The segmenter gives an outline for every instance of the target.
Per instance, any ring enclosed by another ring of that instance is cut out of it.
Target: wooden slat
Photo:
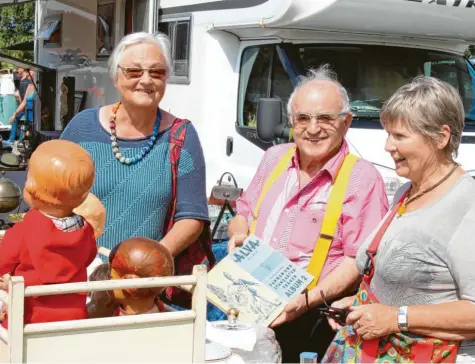
[[[91,292],[109,290],[113,290],[129,288],[141,288],[160,287],[179,286],[196,285],[196,276],[189,276],[158,277],[150,278],[126,279],[120,280],[98,281],[75,283],[58,284],[39,286],[30,286],[25,289],[25,297],[38,296],[53,295],[83,292]]]
[[[108,328],[115,328],[134,325],[141,325],[149,323],[162,323],[169,322],[190,321],[196,319],[196,312],[189,310],[185,311],[181,311],[160,313],[140,315],[120,316],[103,318],[65,321],[31,324],[27,324],[24,328],[24,335],[28,335],[72,331],[84,329],[94,329],[99,328],[103,329]]]

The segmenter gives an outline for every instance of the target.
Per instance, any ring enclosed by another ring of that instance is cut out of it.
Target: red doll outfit
[[[44,215],[35,209],[31,209],[25,216],[23,221],[15,225],[7,231],[0,245],[0,276],[8,273],[12,276],[24,276],[25,286],[79,282],[87,282],[87,266],[95,259],[97,252],[97,247],[93,229],[89,223],[85,222],[83,227],[67,231],[60,230],[57,226],[57,219],[53,219]],[[34,323],[71,320],[88,318],[85,294],[71,294],[25,298],[24,324]],[[1,325],[7,328],[7,319]]]

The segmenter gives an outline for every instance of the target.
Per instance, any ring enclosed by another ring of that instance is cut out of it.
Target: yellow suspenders
[[[347,154],[338,173],[333,185],[327,204],[319,236],[307,269],[308,272],[313,275],[314,279],[308,288],[309,289],[313,288],[317,283],[326,260],[341,212],[348,184],[352,169],[358,158],[351,154]],[[271,187],[287,168],[295,152],[295,147],[292,147],[279,161],[265,182],[255,208],[253,216],[254,218],[249,233],[254,234],[256,229],[257,219],[260,207],[266,194]]]

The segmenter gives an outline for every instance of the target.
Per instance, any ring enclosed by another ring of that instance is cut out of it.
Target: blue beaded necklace
[[[119,145],[117,141],[116,124],[116,120],[117,112],[122,102],[118,102],[113,106],[109,124],[111,133],[111,144],[113,153],[116,158],[120,163],[128,165],[132,165],[137,163],[141,160],[148,154],[155,144],[158,136],[160,123],[162,118],[162,114],[160,110],[158,110],[156,121],[154,126],[152,135],[149,139],[146,146],[142,148],[141,152],[132,158],[126,157],[120,153]]]

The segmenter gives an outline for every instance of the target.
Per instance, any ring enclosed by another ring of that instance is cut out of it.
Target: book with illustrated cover
[[[283,310],[286,304],[295,296],[302,293],[312,281],[313,276],[254,236],[250,236],[245,240],[244,244],[231,252],[216,265],[208,274],[208,300],[226,313],[231,308],[236,308],[240,311],[238,320],[247,323],[254,323],[268,326]]]

